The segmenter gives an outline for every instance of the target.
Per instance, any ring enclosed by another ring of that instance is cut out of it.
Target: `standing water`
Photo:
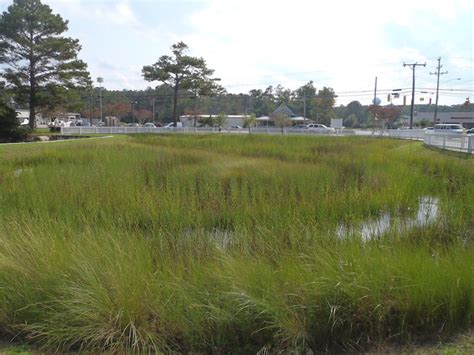
[[[403,218],[399,216],[393,216],[389,213],[385,213],[375,220],[368,220],[362,223],[359,227],[340,225],[336,231],[337,236],[341,238],[354,235],[360,235],[363,241],[367,241],[376,238],[380,237],[389,231],[389,230],[394,228],[401,232],[410,230],[416,227],[425,227],[435,222],[439,214],[439,200],[440,199],[428,196],[420,197],[418,209],[416,216]]]

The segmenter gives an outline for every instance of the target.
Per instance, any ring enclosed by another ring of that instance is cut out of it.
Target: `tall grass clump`
[[[200,135],[196,136],[144,135],[46,145],[0,146],[0,333],[42,346],[46,351],[175,352],[342,351],[363,349],[381,341],[406,342],[445,337],[474,324],[474,248],[472,242],[474,227],[474,160],[430,150],[414,142],[360,138]],[[437,202],[437,216],[428,223],[416,223],[420,201],[427,196]],[[368,238],[361,233],[362,226],[390,215],[391,227]]]

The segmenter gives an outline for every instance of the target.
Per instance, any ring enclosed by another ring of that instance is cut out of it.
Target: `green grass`
[[[420,143],[362,138],[239,136],[137,136],[72,141],[59,145],[37,144],[0,147],[0,330],[48,350],[126,351],[235,352],[365,349],[381,341],[403,343],[446,336],[473,325],[474,305],[474,161],[462,156],[454,157],[423,148]],[[421,196],[439,197],[441,214],[434,224],[401,232],[393,229],[386,236],[365,242],[356,236],[341,238],[335,234],[338,225],[357,225],[386,212],[412,218]]]

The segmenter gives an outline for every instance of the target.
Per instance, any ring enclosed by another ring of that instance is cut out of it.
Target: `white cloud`
[[[127,1],[123,1],[116,3],[110,10],[109,8],[103,9],[98,9],[95,14],[96,17],[102,21],[106,21],[118,24],[119,25],[136,25],[137,21],[136,17],[133,11]]]
[[[396,2],[384,3],[373,1],[350,1],[334,0],[330,2],[297,0],[281,1],[213,0],[207,8],[192,15],[190,20],[196,30],[184,39],[190,46],[194,54],[203,56],[232,91],[249,91],[248,83],[267,85],[279,83],[294,88],[309,80],[314,80],[318,88],[324,85],[333,87],[337,90],[362,89],[373,86],[374,77],[379,74],[379,81],[390,87],[397,87],[411,83],[411,72],[402,66],[403,61],[429,61],[425,54],[409,44],[409,37],[406,46],[399,48],[392,48],[386,37],[386,25],[392,24],[412,30],[416,29],[418,16],[427,10],[451,21],[460,9],[457,1],[422,0],[418,1],[400,0]],[[308,71],[306,76],[294,74]]]
[[[337,92],[370,89],[377,75],[380,88],[406,87],[411,85],[411,71],[401,65],[405,61],[428,62],[428,66],[416,72],[419,85],[430,86],[434,78],[428,73],[435,70],[436,56],[443,56],[445,68],[456,76],[472,78],[473,33],[457,34],[450,40],[446,28],[456,29],[461,15],[474,14],[474,2],[467,0],[399,0],[395,2],[384,2],[367,0],[351,1],[338,0],[326,1],[294,0],[214,0],[185,3],[193,6],[185,6],[177,1],[176,7],[163,0],[146,5],[145,0],[44,0],[58,13],[70,20],[71,36],[80,39],[83,49],[80,55],[88,62],[93,77],[104,76],[108,88],[141,88],[155,84],[144,82],[139,71],[143,65],[154,63],[161,54],[167,54],[172,43],[183,39],[190,47],[191,54],[204,57],[222,80],[222,84],[232,92],[246,92],[253,88],[280,84],[294,89],[312,79],[318,88],[331,85]],[[112,69],[100,64],[101,60],[115,65]],[[459,35],[465,36],[465,45],[460,47]],[[461,57],[465,59],[449,59],[447,57]],[[442,34],[444,40],[435,40]],[[170,21],[176,15],[176,22]]]

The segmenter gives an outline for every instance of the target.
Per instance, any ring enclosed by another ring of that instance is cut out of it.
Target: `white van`
[[[464,133],[464,129],[462,125],[458,124],[436,124],[431,132],[435,134],[457,134],[459,135]]]
[[[177,128],[182,128],[183,126],[182,122],[178,122],[176,123],[176,127],[174,127],[174,122],[171,122],[167,124],[162,128],[168,129]]]

